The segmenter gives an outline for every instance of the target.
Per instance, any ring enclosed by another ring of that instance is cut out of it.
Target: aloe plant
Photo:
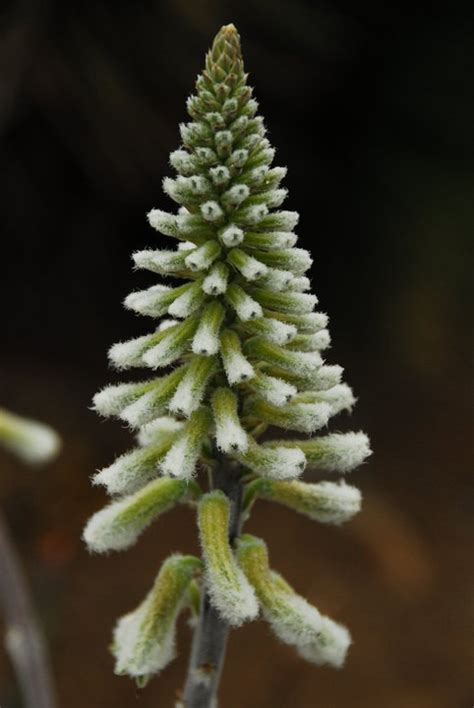
[[[196,618],[189,670],[181,701],[188,708],[215,706],[229,628],[255,619],[260,611],[280,640],[295,647],[310,663],[342,666],[351,639],[345,627],[322,615],[270,567],[265,541],[241,532],[258,497],[282,504],[322,523],[338,524],[352,517],[360,508],[360,491],[340,480],[309,484],[301,480],[305,468],[322,470],[337,476],[351,471],[370,454],[368,439],[362,432],[318,434],[335,414],[351,409],[355,400],[351,389],[341,381],[342,367],[326,363],[321,353],[330,345],[326,314],[315,311],[317,301],[306,274],[312,262],[309,252],[297,246],[297,212],[280,209],[288,193],[281,185],[287,169],[272,165],[275,152],[270,143],[243,66],[239,36],[233,24],[219,30],[186,108],[191,120],[180,125],[181,147],[170,154],[170,162],[177,175],[163,179],[164,192],[180,206],[175,214],[152,208],[147,219],[156,232],[178,242],[176,249],[149,249],[133,253],[134,266],[183,283],[157,284],[127,296],[125,307],[159,321],[152,333],[113,345],[108,355],[116,369],[147,368],[157,373],[136,383],[121,383],[105,388],[94,397],[95,409],[104,416],[115,416],[137,431],[137,446],[94,475],[93,483],[103,485],[115,499],[90,519],[83,536],[92,552],[127,549],[157,517],[180,502],[196,506],[202,558],[175,554],[165,561],[150,592],[140,606],[117,622],[113,646],[117,672],[130,675],[142,686],[174,657],[176,619],[186,607]],[[277,428],[298,433],[298,438],[275,438]]]

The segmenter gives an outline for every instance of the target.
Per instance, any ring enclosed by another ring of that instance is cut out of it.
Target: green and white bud
[[[270,441],[263,444],[270,446],[280,446],[297,447],[303,451],[306,457],[308,468],[333,472],[343,473],[350,472],[361,464],[372,454],[368,437],[362,432],[350,432],[348,433],[335,433],[308,440],[288,440]]]
[[[283,406],[291,401],[297,393],[296,387],[278,378],[259,373],[251,382],[252,388],[258,393],[260,397],[264,399],[269,403],[275,406]]]
[[[289,284],[289,288],[291,291],[302,292],[307,291],[311,289],[311,282],[309,278],[305,276],[301,276],[297,277],[293,277]]]
[[[198,520],[201,544],[205,566],[206,587],[212,604],[226,621],[233,626],[238,626],[249,620],[254,619],[258,613],[258,605],[253,590],[236,561],[228,539],[230,511],[230,503],[223,492],[217,490],[204,495],[201,499],[198,508]]]
[[[278,481],[267,479],[258,479],[249,484],[248,494],[281,504],[316,521],[338,525],[352,518],[361,509],[361,494],[358,489],[343,483],[323,482],[312,484],[296,480],[288,481]]]
[[[59,452],[61,445],[61,440],[55,431],[49,426],[34,420],[13,414],[4,409],[0,409],[0,444],[28,464],[42,464],[54,458]]]
[[[296,401],[296,399],[285,405],[280,406],[272,404],[262,398],[254,397],[247,400],[244,411],[246,415],[262,420],[270,424],[286,429],[293,430],[310,434],[323,427],[328,423],[332,413],[331,405],[323,402],[317,403],[308,403]]]
[[[270,213],[260,224],[259,226],[261,230],[272,231],[286,231],[291,232],[298,223],[299,219],[299,214],[294,211],[279,211]]]
[[[223,186],[227,185],[231,178],[231,175],[229,170],[226,166],[220,165],[210,169],[209,174],[213,183],[217,186]]]
[[[163,234],[168,236],[177,237],[176,216],[158,209],[152,209],[147,215],[148,221],[151,227]]]
[[[198,248],[194,249],[190,254],[185,257],[185,265],[193,271],[207,270],[219,256],[221,252],[221,248],[216,240],[210,240]]]
[[[321,351],[328,348],[331,342],[331,338],[327,329],[323,329],[313,334],[304,334],[296,336],[291,343],[291,348],[296,350],[309,352],[314,351]]]
[[[321,366],[322,360],[318,352],[301,352],[289,351],[260,337],[255,337],[247,342],[244,348],[244,353],[249,356],[256,358],[269,364],[291,372],[296,375],[303,376],[314,373]]]
[[[119,417],[131,427],[135,429],[150,422],[155,418],[162,415],[167,412],[169,404],[175,392],[177,387],[188,370],[188,365],[185,364],[177,368],[166,375],[150,381],[146,388],[141,384],[137,386],[136,390],[130,393],[126,402],[125,398],[121,399],[127,404],[118,410]]]
[[[263,313],[261,306],[238,285],[236,283],[232,283],[228,288],[226,292],[226,299],[236,311],[237,315],[242,322],[262,317]]]
[[[276,292],[286,291],[291,285],[293,278],[292,272],[273,268],[267,268],[266,275],[259,283],[260,287],[264,286],[270,290]]]
[[[227,329],[221,334],[220,351],[225,372],[230,385],[235,385],[250,380],[254,377],[255,373],[252,366],[242,353],[240,340],[238,336],[234,331]]]
[[[227,254],[227,261],[239,271],[246,280],[251,281],[262,278],[267,274],[267,266],[238,248],[234,248]]]
[[[144,269],[164,275],[176,273],[187,269],[185,262],[186,253],[180,250],[144,250],[133,253],[133,259],[136,267]],[[195,244],[191,244],[193,249]]]
[[[315,403],[319,401],[324,402],[331,407],[331,416],[337,415],[341,411],[346,410],[351,411],[356,401],[351,388],[346,383],[341,383],[329,389],[321,391],[309,391],[300,394],[298,400],[308,403]]]
[[[295,447],[268,447],[258,444],[250,434],[248,437],[248,450],[244,453],[231,453],[240,463],[252,471],[264,477],[283,480],[288,479],[293,479],[300,476],[303,472],[306,464],[306,459],[304,453],[299,449]]]
[[[206,221],[211,223],[218,222],[222,220],[224,216],[224,212],[220,206],[216,201],[210,200],[201,205],[201,213],[203,217]]]
[[[280,293],[282,292],[272,292],[260,287],[251,286],[248,291],[251,296],[265,308],[272,310],[278,310],[283,313],[294,314],[304,314],[309,313],[313,310],[317,303],[317,299],[315,295],[306,293],[292,292]]]
[[[202,286],[203,291],[207,294],[216,296],[226,292],[229,273],[227,266],[223,262],[219,262],[211,268],[209,273],[203,281]]]
[[[201,319],[192,343],[192,351],[196,354],[200,354],[206,356],[211,356],[217,354],[220,344],[219,336],[220,330],[225,314],[225,310],[222,304],[218,301],[214,301],[207,305],[201,314]]]
[[[142,447],[162,442],[172,434],[177,432],[183,428],[184,422],[168,416],[161,416],[142,426],[137,433],[136,438],[138,445]]]
[[[158,284],[144,290],[133,292],[125,298],[124,303],[126,308],[134,311],[139,314],[157,318],[168,312],[168,308],[178,299],[189,292],[193,290],[195,284],[191,283],[174,288]]]
[[[113,550],[124,550],[134,544],[139,536],[157,517],[177,504],[188,494],[189,489],[186,481],[177,479],[162,477],[151,482],[135,493],[110,504],[92,516],[88,522],[83,533],[83,538],[91,552],[103,553]]]
[[[168,475],[182,479],[189,480],[194,476],[202,447],[209,432],[212,423],[212,419],[209,409],[202,407],[194,411],[182,430],[178,435],[176,440],[161,462],[160,467],[163,474]]]
[[[220,450],[226,453],[234,451],[246,452],[248,445],[248,436],[241,424],[238,413],[238,403],[237,396],[229,389],[222,387],[214,391],[211,402],[215,425],[215,435],[217,446]]]
[[[93,476],[92,481],[94,485],[100,485],[105,486],[109,494],[131,494],[158,476],[160,471],[159,465],[177,438],[177,433],[171,433],[167,436],[163,435],[159,442],[143,448],[137,448],[120,456],[109,466],[101,470]]]
[[[254,588],[262,608],[263,614],[278,638],[285,643],[296,647],[299,653],[315,663],[331,665],[338,668],[343,664],[350,642],[350,635],[344,627],[321,615],[319,611],[293,590],[280,575],[270,570],[268,562],[268,554],[265,543],[256,537],[245,534],[239,539],[237,553],[240,564]]]
[[[120,369],[143,366],[143,356],[148,350],[161,341],[162,336],[162,332],[156,332],[150,335],[146,335],[123,342],[116,343],[109,349],[108,358],[115,368]]]
[[[181,323],[165,330],[159,333],[160,340],[151,348],[147,349],[142,358],[143,363],[152,368],[166,367],[178,359],[189,347],[197,325],[197,320],[194,318],[188,318]]]
[[[231,168],[235,168],[239,169],[245,165],[249,157],[249,152],[245,149],[238,149],[233,151],[227,161],[227,166]]]
[[[169,404],[169,411],[175,414],[188,417],[198,408],[203,399],[210,380],[217,370],[217,359],[206,356],[197,356],[192,359],[185,375],[179,384]]]
[[[288,325],[278,320],[264,317],[253,320],[247,320],[242,326],[246,331],[252,334],[259,335],[271,342],[279,345],[288,344],[297,334],[297,329],[292,325]]]
[[[198,558],[176,554],[167,559],[163,564],[153,587],[144,600],[136,609],[120,619],[115,627],[112,650],[116,660],[115,673],[121,675],[126,674],[136,679],[138,684],[144,686],[151,676],[161,671],[176,656],[175,643],[177,617],[185,602],[189,585],[194,575],[200,571],[201,563]]]
[[[247,207],[245,206],[239,209],[233,214],[233,218],[239,225],[246,226],[254,226],[258,225],[260,227],[268,213],[268,208],[263,204],[261,205],[255,205]]]
[[[293,325],[297,327],[300,333],[310,334],[314,333],[327,326],[327,316],[323,313],[314,312],[303,314],[295,314],[279,312],[278,310],[273,311],[269,309],[265,311],[265,315],[269,317],[273,317],[279,320]]]
[[[296,234],[289,232],[275,231],[266,233],[256,232],[247,232],[245,235],[245,246],[250,248],[270,250],[279,249],[291,248],[296,244],[297,240]]]
[[[182,319],[188,318],[193,313],[201,307],[205,299],[202,289],[202,280],[199,280],[194,283],[184,292],[180,296],[176,298],[168,308],[168,313],[174,317]],[[194,256],[195,251],[193,251]]]
[[[296,275],[301,275],[311,267],[313,261],[308,251],[300,248],[287,248],[289,249],[275,250],[257,251],[253,254],[260,260],[270,267],[288,271]]]
[[[221,229],[218,233],[219,238],[226,247],[230,248],[239,245],[243,241],[244,237],[244,231],[237,226],[230,224]]]
[[[192,176],[196,171],[197,167],[197,163],[194,157],[189,152],[179,149],[171,152],[169,160],[172,167],[179,173],[184,176]]]
[[[232,210],[237,208],[249,197],[250,191],[247,185],[236,183],[231,188],[221,195],[220,200],[226,210]]]

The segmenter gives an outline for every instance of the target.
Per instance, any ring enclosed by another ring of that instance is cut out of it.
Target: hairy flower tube
[[[350,472],[372,453],[364,433],[328,433],[325,428],[333,417],[352,408],[356,398],[342,379],[343,368],[325,361],[330,342],[327,314],[316,310],[317,298],[310,290],[311,255],[297,244],[298,213],[282,208],[288,192],[281,184],[287,169],[272,164],[275,154],[244,71],[238,32],[229,24],[218,32],[187,106],[190,121],[180,125],[181,145],[169,156],[174,175],[163,180],[164,193],[178,205],[169,212],[155,206],[147,217],[157,236],[157,249],[138,250],[133,256],[135,267],[166,279],[125,297],[125,307],[154,321],[150,333],[113,345],[108,356],[116,369],[149,369],[152,375],[106,387],[93,398],[96,412],[125,421],[137,434],[137,446],[94,475],[92,483],[103,485],[114,500],[91,518],[83,535],[92,552],[127,549],[163,512],[182,502],[195,506],[203,561],[175,555],[164,563],[152,590],[139,608],[119,621],[115,633],[116,672],[142,679],[160,671],[174,655],[174,624],[190,592],[194,608],[201,604],[183,705],[214,705],[219,669],[218,645],[225,646],[223,629],[254,619],[260,611],[281,640],[296,647],[301,656],[316,664],[342,665],[350,640],[347,630],[321,614],[293,591],[283,578],[270,569],[265,542],[241,533],[257,498],[278,503],[321,523],[341,524],[360,509],[361,495],[357,489],[341,481],[306,483],[302,478],[306,467],[337,475]]]

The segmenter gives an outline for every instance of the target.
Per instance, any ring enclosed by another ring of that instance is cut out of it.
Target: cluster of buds
[[[351,518],[360,508],[360,491],[340,480],[308,485],[300,479],[305,469],[345,475],[370,455],[368,439],[362,432],[317,435],[338,412],[351,409],[355,399],[350,388],[341,381],[342,367],[327,364],[322,355],[330,343],[326,314],[316,311],[317,299],[309,290],[310,253],[297,246],[298,213],[280,209],[288,191],[280,186],[287,169],[271,165],[275,155],[244,72],[239,37],[232,24],[218,32],[187,106],[191,121],[180,126],[182,146],[169,157],[177,176],[163,180],[164,191],[180,206],[175,214],[153,209],[148,215],[150,225],[159,233],[178,242],[176,249],[147,249],[133,254],[135,266],[173,280],[128,295],[125,307],[159,320],[153,333],[113,345],[108,356],[117,369],[144,367],[157,372],[149,379],[109,386],[94,396],[94,407],[101,415],[118,417],[137,432],[137,446],[97,473],[92,482],[103,485],[115,499],[90,520],[83,535],[91,551],[103,552],[128,548],[157,516],[182,502],[196,505],[202,558],[174,555],[165,561],[150,593],[138,608],[118,621],[113,647],[117,673],[128,673],[142,685],[174,656],[175,623],[181,609],[196,611],[203,591],[228,625],[237,626],[262,614],[281,641],[294,645],[302,656],[317,664],[342,665],[350,640],[348,630],[319,613],[270,568],[265,542],[243,533],[229,540],[230,501],[221,489],[202,489],[200,472],[212,472],[224,455],[241,466],[243,496],[242,523],[258,498],[275,501],[320,522],[338,524]],[[301,434],[293,438],[261,435],[276,428]]]

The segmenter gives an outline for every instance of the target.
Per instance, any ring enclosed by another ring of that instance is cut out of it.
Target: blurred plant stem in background
[[[34,609],[27,582],[2,512],[0,508],[0,601],[6,627],[5,636],[5,646],[14,667],[26,708],[55,708],[56,703],[46,644]],[[48,426],[13,415],[1,408],[0,413],[0,444],[14,453],[24,461],[33,464],[43,463],[55,456],[60,448],[60,440],[56,433]]]

